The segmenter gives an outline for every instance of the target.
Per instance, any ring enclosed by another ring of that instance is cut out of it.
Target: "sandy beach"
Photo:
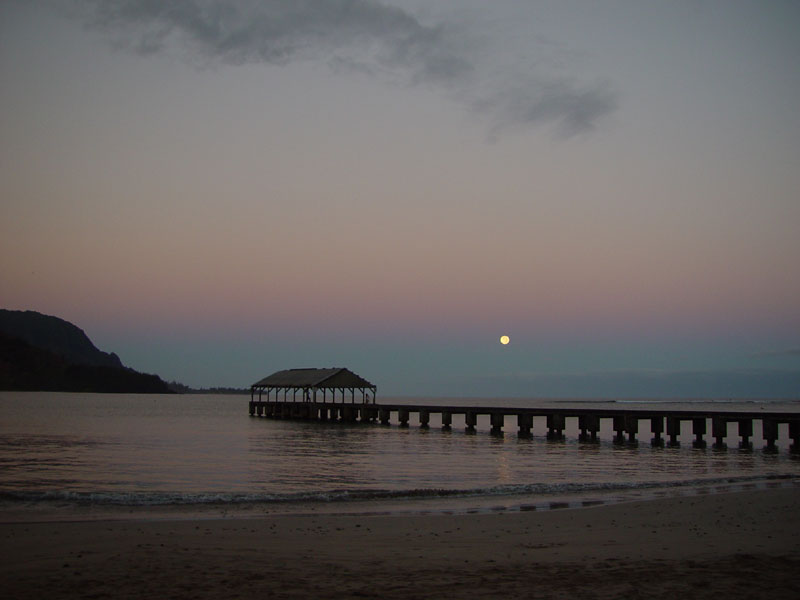
[[[693,597],[800,598],[800,493],[794,489],[775,489],[635,502],[581,509],[460,515],[300,516],[271,516],[244,519],[108,520],[72,522],[7,522],[2,525],[1,593],[3,598],[351,598],[491,598],[503,596],[546,598]]]

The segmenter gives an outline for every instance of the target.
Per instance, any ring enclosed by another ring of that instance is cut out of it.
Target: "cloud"
[[[398,79],[409,85],[429,84],[449,93],[456,101],[486,116],[490,121],[494,136],[516,126],[553,123],[564,137],[592,131],[600,118],[616,109],[616,95],[607,84],[577,84],[569,80],[535,74],[532,57],[528,75],[522,78],[508,73],[498,78],[497,70],[471,58],[475,54],[469,34],[445,24],[426,25],[408,11],[372,0],[74,0],[75,14],[90,27],[113,35],[114,42],[140,54],[156,54],[180,47],[188,51],[195,61],[236,65],[259,63],[283,65],[299,60],[319,60],[339,71],[345,69]]]
[[[446,80],[459,75],[470,66],[447,50],[440,27],[427,27],[402,10],[366,0],[84,0],[82,14],[91,27],[120,34],[129,48],[145,54],[163,51],[172,43],[185,43],[208,59],[228,64],[265,63],[281,64],[301,58],[320,58],[330,53],[359,47],[376,52],[372,60],[383,66],[409,69],[417,79]]]
[[[593,130],[597,121],[605,115],[614,111],[617,106],[616,94],[609,83],[604,82],[581,86],[568,81],[537,78],[525,85],[501,87],[489,98],[480,100],[477,106],[486,108],[493,119],[493,134],[498,134],[518,125],[535,124],[539,122],[551,121],[556,123],[559,131],[565,138]]]

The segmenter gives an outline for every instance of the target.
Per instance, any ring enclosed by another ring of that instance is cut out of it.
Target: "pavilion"
[[[278,401],[279,394],[283,393],[283,402],[287,400],[290,391],[292,402],[297,401],[297,393],[301,392],[301,402],[326,403],[330,391],[330,402],[336,402],[337,390],[341,395],[341,403],[346,402],[346,395],[350,396],[351,403],[355,403],[356,391],[360,392],[362,404],[375,403],[377,387],[373,384],[345,368],[298,368],[278,371],[262,379],[251,386],[251,401],[258,392],[258,400],[262,402],[262,394],[266,394],[266,401],[270,402],[270,396],[274,391],[274,401]]]

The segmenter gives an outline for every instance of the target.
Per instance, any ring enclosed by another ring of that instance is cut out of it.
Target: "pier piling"
[[[563,440],[564,436],[563,432],[565,428],[565,417],[561,414],[547,414],[547,425],[548,429],[547,436],[547,440]]]
[[[492,412],[490,415],[491,433],[495,435],[502,435],[505,418],[505,414],[498,412]]]
[[[533,423],[533,415],[529,414],[517,414],[517,422],[519,429],[518,433],[520,437],[529,437],[532,435]]]
[[[764,450],[768,452],[777,452],[776,441],[778,437],[778,423],[772,419],[762,419],[762,436],[766,443]]]
[[[443,411],[441,415],[442,425],[442,429],[446,431],[450,431],[452,423],[452,413],[447,411]]]
[[[348,422],[357,422],[357,413],[356,409],[354,405],[346,405],[342,405],[342,420]]]
[[[400,408],[398,411],[398,419],[401,427],[408,427],[409,413],[409,409],[405,408]]]
[[[614,443],[618,444],[622,444],[626,443],[625,435],[627,432],[628,436],[627,443],[634,445],[637,443],[636,436],[638,432],[638,417],[631,415],[620,415],[613,417],[613,428],[615,432]]]
[[[428,410],[420,409],[419,414],[419,420],[421,428],[425,429],[429,428],[430,414]]]
[[[715,439],[713,447],[716,449],[725,449],[726,447],[724,440],[727,435],[727,421],[724,417],[716,416],[712,418],[712,435]]]
[[[651,417],[650,421],[651,423],[651,432],[654,436],[651,440],[651,446],[656,447],[663,447],[664,443],[662,436],[664,429],[664,417]]]
[[[680,418],[671,416],[666,416],[666,423],[667,435],[669,438],[668,445],[671,447],[679,447],[680,443],[677,438],[680,434],[681,424]]]
[[[598,433],[600,428],[600,418],[596,415],[583,414],[578,416],[579,437],[579,441],[586,442],[596,442]]]
[[[624,436],[625,430],[625,419],[624,415],[613,416],[613,429],[615,433],[613,440],[615,444],[623,444],[625,440]]]
[[[703,439],[703,435],[705,435],[707,431],[706,417],[702,417],[700,418],[692,418],[692,424],[693,434],[695,435],[695,439],[693,442],[693,448],[706,448],[706,443]]]
[[[466,431],[471,433],[474,432],[477,425],[477,413],[468,410],[465,414],[465,427]]]
[[[742,419],[738,421],[738,432],[741,439],[739,447],[743,449],[752,449],[752,444],[749,439],[753,434],[753,426],[752,419]]]
[[[365,423],[371,423],[375,421],[377,417],[378,409],[373,405],[362,405],[360,408],[361,417],[361,421]]]
[[[800,420],[789,421],[789,436],[792,441],[790,448],[791,452],[800,452]]]
[[[638,433],[638,429],[639,421],[638,416],[634,415],[627,415],[625,418],[625,428],[628,435],[628,439],[627,441],[629,445],[637,445],[638,443],[636,437]]]

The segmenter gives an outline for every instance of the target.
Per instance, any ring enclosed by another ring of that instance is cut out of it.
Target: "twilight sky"
[[[102,350],[115,351],[128,366],[195,386],[246,386],[274,370],[304,366],[346,366],[378,385],[380,395],[579,396],[800,396],[800,2],[763,0],[588,1],[258,0],[74,0],[29,2],[0,0],[0,307],[57,315],[79,325]]]

